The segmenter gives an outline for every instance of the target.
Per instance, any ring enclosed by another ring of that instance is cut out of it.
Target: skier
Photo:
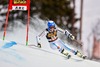
[[[48,20],[47,26],[49,27],[45,28],[47,29],[43,31],[40,35],[36,36],[37,40],[37,46],[41,48],[40,38],[41,38],[43,34],[46,34],[46,37],[49,43],[50,43],[50,47],[53,49],[58,49],[59,52],[65,55],[69,58],[72,56],[66,51],[68,50],[72,52],[73,54],[78,56],[84,59],[85,59],[86,56],[83,56],[78,50],[74,50],[74,49],[70,47],[66,44],[59,38],[58,39],[57,33],[58,31],[66,35],[69,39],[74,40],[75,38],[71,33],[66,30],[63,30],[59,28],[56,28],[56,26],[55,22],[50,20],[49,22]]]

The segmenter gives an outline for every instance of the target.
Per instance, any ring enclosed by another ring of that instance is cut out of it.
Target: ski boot
[[[84,56],[81,58],[86,59],[87,59],[87,56]]]
[[[61,52],[63,54],[69,59],[71,58],[71,56],[68,52],[63,49]]]
[[[39,42],[37,45],[38,48],[41,48],[41,44]]]
[[[76,55],[81,58],[86,59],[86,56],[85,56],[81,53],[78,51],[76,51],[75,54]]]

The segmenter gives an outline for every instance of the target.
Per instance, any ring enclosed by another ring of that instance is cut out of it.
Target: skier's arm
[[[43,37],[45,34],[45,29],[42,33],[37,36],[36,35],[37,45],[40,49],[41,47],[41,41],[40,43],[41,37]]]
[[[60,28],[57,28],[58,31],[65,34],[66,36],[72,40],[76,39],[75,38],[68,30],[64,30]]]

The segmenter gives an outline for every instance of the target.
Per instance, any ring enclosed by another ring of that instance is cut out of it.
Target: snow
[[[34,48],[27,47],[29,46],[24,46],[20,44],[16,44],[18,45],[13,45],[13,46],[9,48],[5,48],[5,49],[1,47],[0,48],[0,66],[3,67],[34,67],[32,66],[37,67],[55,67],[53,66],[60,67],[67,67],[65,66],[74,67],[74,66],[78,67],[82,66],[87,67],[93,66],[97,67],[100,66],[100,63],[92,61],[87,60],[71,59],[67,59],[61,55],[57,53],[51,52],[53,51],[46,50],[41,48],[41,49],[33,47]],[[7,42],[5,41],[0,40],[0,46],[2,46]]]

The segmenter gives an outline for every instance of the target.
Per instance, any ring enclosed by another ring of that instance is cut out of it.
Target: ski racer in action
[[[79,52],[79,51],[74,49],[70,47],[66,44],[59,38],[58,39],[57,32],[60,32],[66,35],[68,39],[69,38],[72,40],[76,39],[75,38],[71,33],[66,30],[63,30],[59,28],[57,28],[55,22],[50,20],[50,22],[49,20],[47,24],[48,28],[45,29],[40,35],[36,36],[37,40],[37,45],[40,49],[41,47],[40,39],[44,33],[45,35],[46,33],[46,39],[47,37],[49,44],[50,42],[50,47],[53,49],[58,49],[59,52],[63,54],[69,58],[72,56],[67,52],[67,50],[71,52],[75,55],[79,56],[79,57],[84,59],[87,57],[85,56]]]

